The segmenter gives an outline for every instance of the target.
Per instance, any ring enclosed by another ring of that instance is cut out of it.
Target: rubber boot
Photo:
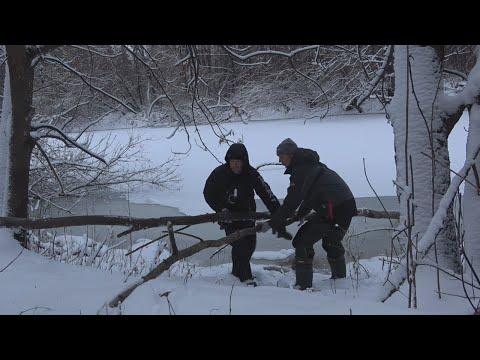
[[[338,258],[333,258],[327,257],[331,270],[331,279],[345,278],[346,276],[346,264],[344,256],[342,256]]]
[[[296,259],[295,262],[296,282],[294,286],[300,290],[305,290],[312,287],[313,276],[313,272],[312,259]]]
[[[233,260],[232,275],[233,275],[239,278],[241,282],[243,282],[247,280],[253,279],[253,277],[249,260],[244,258],[233,258]]]

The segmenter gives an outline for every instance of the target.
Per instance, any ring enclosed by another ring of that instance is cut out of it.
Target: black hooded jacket
[[[270,221],[272,227],[280,225],[289,217],[293,215],[296,209],[299,208],[298,213],[305,216],[309,211],[313,209],[322,217],[328,219],[333,220],[338,216],[354,216],[357,210],[352,192],[342,178],[335,172],[319,161],[318,153],[312,150],[303,148],[298,148],[295,152],[291,163],[284,173],[290,175],[290,184],[287,195],[282,205]],[[349,206],[343,206],[348,200]],[[343,214],[338,214],[341,208]]]
[[[206,201],[214,211],[219,212],[225,209],[234,212],[243,212],[256,211],[256,204],[254,198],[254,190],[266,206],[271,214],[275,213],[280,206],[279,201],[272,192],[270,188],[258,171],[249,164],[248,153],[246,147],[242,144],[232,144],[228,150],[225,157],[226,163],[214,169],[206,181],[203,193]],[[242,173],[238,175],[231,170],[229,163],[229,159],[239,159],[244,161]]]

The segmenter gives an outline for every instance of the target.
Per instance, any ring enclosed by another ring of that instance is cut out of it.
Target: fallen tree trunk
[[[22,228],[31,230],[36,229],[57,228],[73,226],[98,225],[105,225],[128,226],[133,231],[156,227],[165,226],[170,222],[174,225],[192,225],[204,223],[231,220],[248,220],[252,219],[257,220],[266,219],[270,217],[270,212],[259,212],[255,213],[232,213],[228,214],[218,213],[205,214],[193,216],[182,216],[151,218],[136,218],[124,216],[115,216],[99,215],[81,216],[35,219],[8,217],[0,217],[0,226],[12,228]]]
[[[355,216],[360,216],[369,218],[382,219],[399,219],[400,215],[398,211],[381,211],[366,209],[358,209],[357,215]]]
[[[167,226],[170,221],[174,225],[194,225],[204,223],[232,220],[260,220],[270,218],[270,212],[256,212],[254,213],[232,213],[228,214],[220,213],[214,213],[191,216],[183,216],[152,218],[135,218],[123,216],[115,216],[97,215],[34,219],[10,217],[0,217],[0,227],[21,228],[29,230],[91,225],[113,225],[130,227],[130,229],[117,235],[119,237],[135,231],[154,227]],[[365,209],[359,209],[357,216],[380,219],[381,218],[399,219],[399,213],[395,211],[388,212]]]

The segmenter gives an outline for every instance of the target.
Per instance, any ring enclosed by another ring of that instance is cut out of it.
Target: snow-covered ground
[[[420,267],[417,274],[418,309],[407,309],[407,284],[386,303],[379,302],[378,298],[388,265],[379,257],[348,264],[349,278],[331,281],[326,274],[314,273],[314,292],[301,292],[290,288],[294,281],[294,274],[289,268],[253,264],[253,271],[259,284],[255,289],[240,283],[230,274],[231,264],[206,267],[200,267],[187,262],[178,263],[159,278],[138,287],[122,305],[121,314],[350,314],[472,314],[472,309],[463,295],[462,283],[441,273],[442,299],[435,292],[436,272],[433,268]],[[243,138],[253,165],[276,161],[275,150],[277,143],[289,136],[301,146],[316,149],[324,162],[343,176],[357,197],[373,195],[364,177],[362,158],[366,159],[369,178],[379,195],[395,195],[391,180],[395,178],[392,129],[383,116],[349,117],[332,117],[321,121],[312,120],[303,125],[303,120],[265,121],[245,124],[231,123],[225,126],[234,130],[234,139]],[[0,314],[97,314],[101,307],[129,283],[138,279],[135,275],[128,276],[121,272],[60,263],[21,248],[7,229],[0,229]],[[183,186],[180,192],[143,191],[132,194],[136,201],[151,202],[174,206],[189,214],[197,214],[211,211],[203,200],[202,190],[206,177],[219,163],[207,152],[195,145],[194,134],[191,130],[192,151],[181,160]],[[166,160],[172,152],[187,151],[184,132],[177,133],[171,140],[164,139],[173,129],[140,129],[156,141],[145,143],[146,154],[159,163]],[[453,133],[449,144],[453,169],[458,171],[465,157],[466,119],[462,118]],[[261,172],[278,197],[284,198],[288,181],[281,167],[266,167]],[[228,147],[220,144],[204,126],[201,130],[203,140],[217,157],[222,159]],[[292,252],[291,244],[285,240],[285,248],[278,251],[260,251],[254,254],[255,259],[286,259]],[[156,245],[144,249],[142,257],[147,262],[152,260]],[[126,138],[127,132],[117,131],[118,138]]]
[[[178,263],[160,277],[137,288],[121,306],[121,314],[199,314],[210,315],[245,314],[451,314],[468,314],[473,313],[466,300],[446,295],[440,300],[435,296],[434,270],[422,267],[417,275],[419,309],[408,309],[405,297],[406,288],[384,304],[377,300],[379,288],[383,282],[387,266],[380,257],[360,261],[361,268],[348,264],[349,278],[331,281],[326,274],[314,273],[314,292],[301,292],[292,288],[295,278],[292,269],[253,264],[252,269],[259,285],[255,288],[240,283],[230,273],[231,264],[208,267],[198,267],[187,262]],[[6,229],[0,229],[0,307],[0,314],[90,314],[105,313],[103,305],[127,285],[136,280],[134,276],[125,275],[119,272],[102,270],[92,267],[63,264],[27,250],[23,250]],[[453,294],[462,294],[461,283],[442,275],[442,292]],[[143,258],[151,259],[156,246],[151,246],[143,251]],[[263,252],[254,256],[272,258],[272,254]],[[289,250],[282,250],[276,255],[281,256],[289,253]]]

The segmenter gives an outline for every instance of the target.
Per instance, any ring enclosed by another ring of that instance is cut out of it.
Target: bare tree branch
[[[157,97],[157,98],[153,100],[149,106],[147,113],[147,116],[150,116],[151,113],[154,105],[160,100],[168,97],[164,94]]]
[[[97,124],[105,117],[111,113],[115,111],[120,107],[118,105],[117,107],[110,110],[103,114],[99,117],[93,121],[88,124],[88,125],[84,127],[84,129],[80,131],[80,133],[76,136],[75,141],[78,141],[81,136],[91,127]]]
[[[246,60],[250,58],[255,56],[266,55],[277,55],[286,57],[290,58],[299,53],[312,50],[317,50],[319,47],[319,45],[313,45],[300,48],[294,50],[289,53],[283,52],[281,51],[271,50],[255,51],[249,54],[245,55],[241,55],[231,50],[229,46],[222,45],[221,47],[230,54],[240,60]]]
[[[31,127],[33,130],[37,130],[42,128],[46,128],[55,131],[61,135],[64,139],[72,145],[78,148],[84,152],[104,163],[107,164],[107,162],[105,159],[86,148],[73,139],[72,139],[56,126],[48,124],[32,124]],[[47,136],[50,137],[52,136]]]
[[[81,46],[75,45],[67,45],[67,46],[81,50],[98,55],[102,57],[109,58],[115,58],[121,55],[121,53],[115,54],[109,54],[101,53],[95,50],[92,50],[90,47],[86,48]]]
[[[258,170],[263,167],[268,166],[276,166],[283,165],[279,162],[267,162],[269,163],[264,163],[257,166],[256,169],[257,170]]]
[[[57,58],[49,56],[44,56],[44,60],[58,64],[62,66],[77,76],[87,85],[93,89],[101,93],[107,97],[121,105],[131,112],[137,115],[137,111],[136,111],[121,100],[105,91],[97,87],[91,83],[91,77],[88,82],[84,75],[64,62]]]
[[[386,208],[375,190],[369,181],[366,169],[365,158],[363,158],[363,164],[365,177],[370,187],[374,193],[376,197],[380,203],[385,212],[386,214],[387,212]],[[393,224],[390,218],[389,220],[390,224],[393,228]],[[398,218],[399,220],[399,215]]]
[[[381,80],[385,75],[388,63],[391,61],[393,54],[393,46],[389,45],[385,50],[385,54],[379,69],[377,71],[374,78],[370,80],[361,95],[357,98],[355,106],[358,108],[366,101],[376,88]],[[366,72],[365,68],[364,69]]]
[[[466,81],[468,80],[468,76],[465,74],[459,71],[452,69],[448,69],[444,68],[443,71],[445,73],[447,73],[455,75],[462,78],[462,79]]]
[[[36,141],[35,144],[36,146],[44,157],[53,173],[58,182],[61,189],[63,195],[66,195],[64,187],[62,182],[48,156],[38,141]]]
[[[27,55],[31,60],[33,68],[38,63],[39,59],[44,57],[44,55],[60,47],[65,46],[63,45],[38,45],[34,46],[28,46],[27,49]]]
[[[7,269],[13,262],[15,262],[22,253],[25,248],[23,246],[22,248],[18,255],[4,267],[5,268],[0,269],[0,273]]]
[[[466,178],[463,178],[463,180],[477,189],[477,192],[480,192],[480,183],[478,183],[478,174],[475,176],[477,176],[476,181],[477,179],[477,185],[474,184]],[[459,173],[453,170],[449,167],[437,159],[434,159],[436,163],[437,163],[449,169],[449,171],[453,173],[458,176],[462,176]],[[431,155],[427,154],[422,151],[421,154],[426,156],[431,159],[432,159]],[[476,170],[476,166],[475,168],[473,164],[472,168],[475,175]]]

